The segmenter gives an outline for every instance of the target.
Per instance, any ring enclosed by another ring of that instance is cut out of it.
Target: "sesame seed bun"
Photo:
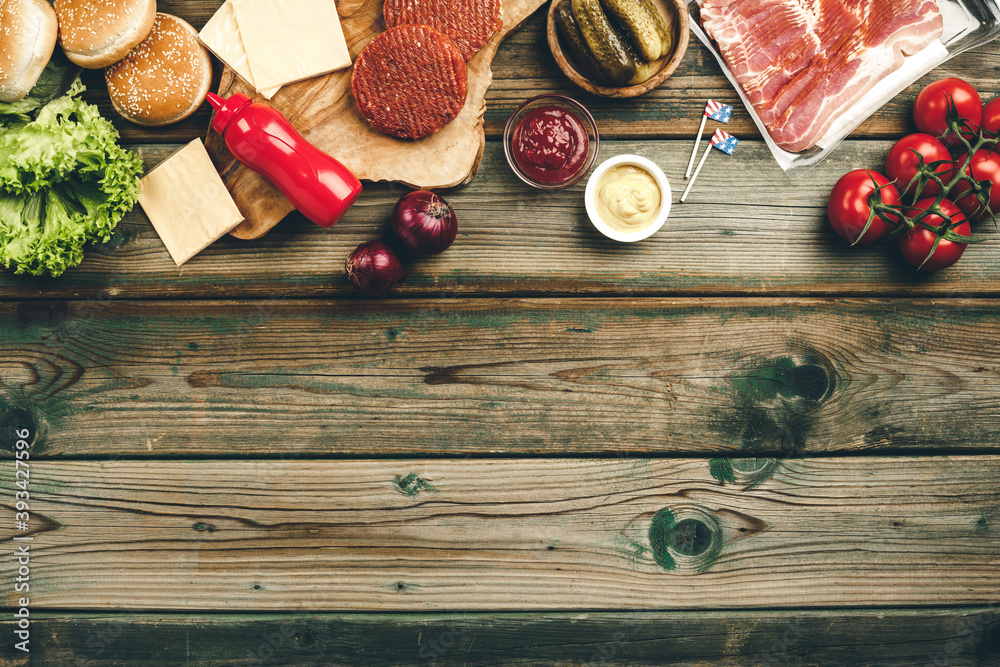
[[[23,99],[35,84],[52,55],[56,41],[57,31],[56,15],[49,4],[43,0],[2,0],[0,4],[0,96],[0,102],[14,102]]]
[[[111,65],[122,58],[148,35],[152,27],[156,11],[156,0],[55,0],[54,6],[59,25],[59,41],[70,61],[84,68],[98,69]]]
[[[175,123],[191,115],[203,102],[211,84],[212,74],[210,55],[198,41],[196,30],[182,19],[163,13],[157,13],[153,28],[148,37],[119,62],[105,69],[105,77],[111,101],[116,111],[129,121],[140,125],[154,127]]]

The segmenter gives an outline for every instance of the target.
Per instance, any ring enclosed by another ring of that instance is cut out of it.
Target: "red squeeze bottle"
[[[302,214],[321,227],[330,227],[340,220],[361,193],[362,187],[358,179],[336,159],[321,151],[302,137],[280,112],[264,104],[254,103],[245,95],[236,92],[226,100],[209,91],[206,98],[216,112],[211,123],[212,127],[221,134],[228,148],[240,162],[267,178]]]

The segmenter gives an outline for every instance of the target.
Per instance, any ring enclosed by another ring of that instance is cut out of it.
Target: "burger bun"
[[[89,69],[100,69],[115,63],[146,38],[151,31],[156,13],[156,0],[55,0],[55,11],[58,17],[60,43],[70,61],[81,67]]]
[[[105,69],[105,78],[113,108],[126,119],[139,125],[154,127],[172,124],[190,116],[203,102],[211,84],[212,72],[210,56],[197,39],[197,31],[182,19],[165,13],[157,13],[150,35],[120,61]]]
[[[10,103],[23,99],[34,86],[52,55],[56,42],[58,31],[56,15],[49,3],[42,0],[6,0],[0,3],[0,54],[0,102]]]

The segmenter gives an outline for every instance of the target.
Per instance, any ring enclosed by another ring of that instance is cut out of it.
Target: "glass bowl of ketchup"
[[[574,99],[559,95],[542,95],[526,100],[508,119],[504,132],[504,151],[511,169],[524,182],[536,188],[546,190],[559,190],[579,182],[594,166],[599,150],[600,138],[594,119],[587,109]]]

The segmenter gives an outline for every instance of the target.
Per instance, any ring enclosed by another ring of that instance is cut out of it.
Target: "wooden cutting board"
[[[458,117],[437,133],[419,140],[405,140],[387,136],[373,129],[359,113],[350,90],[351,68],[283,87],[269,103],[284,114],[305,138],[340,161],[362,181],[396,181],[415,188],[434,189],[457,186],[470,181],[477,170],[485,145],[483,122],[486,92],[492,80],[491,64],[500,43],[506,35],[543,4],[546,0],[503,0],[503,27],[469,63],[468,98]],[[265,179],[236,161],[216,132],[210,129],[205,144],[245,219],[231,234],[243,240],[262,237],[294,208],[289,201]],[[353,60],[375,35],[385,30],[381,0],[338,0],[337,5],[350,53]],[[259,101],[265,101],[227,67],[218,91],[224,98],[239,91]]]

